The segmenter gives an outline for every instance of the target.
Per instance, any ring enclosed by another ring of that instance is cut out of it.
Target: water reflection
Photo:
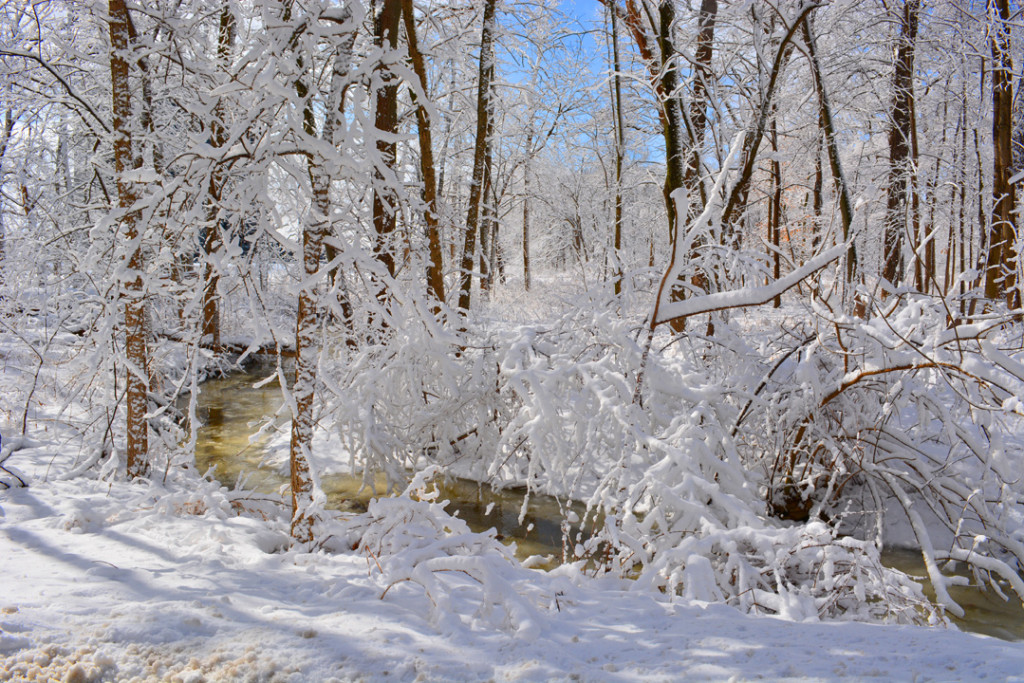
[[[264,493],[286,491],[289,479],[275,464],[266,462],[268,442],[279,430],[288,428],[287,414],[272,420],[283,404],[279,383],[276,379],[261,386],[256,386],[274,371],[272,367],[258,367],[246,372],[238,372],[202,383],[196,412],[202,422],[196,447],[196,462],[201,473],[213,468],[217,479],[229,487],[243,480],[247,488]],[[586,511],[581,503],[568,503],[549,496],[531,493],[526,504],[526,489],[507,489],[499,491],[470,480],[454,479],[440,485],[441,499],[451,501],[446,509],[464,520],[475,532],[494,528],[500,540],[516,543],[516,554],[521,559],[537,555],[551,557],[548,562],[538,562],[536,566],[552,568],[562,559],[562,521],[571,509],[580,520]],[[346,475],[321,476],[321,486],[328,498],[328,506],[334,509],[364,510],[375,493],[387,491],[387,481],[379,474],[372,487],[364,485],[361,477]],[[571,525],[570,538],[576,538],[580,528]],[[262,427],[262,434],[253,437]]]
[[[1024,608],[1009,586],[1002,587],[1008,599],[1004,600],[990,588],[985,590],[969,585],[949,586],[950,595],[965,611],[965,618],[950,617],[961,629],[1008,640],[1024,640]],[[927,578],[927,573],[922,556],[918,550],[896,548],[883,550],[882,557],[883,563],[914,577],[923,584],[925,595],[934,601],[935,595],[931,582]],[[974,581],[968,572],[957,570],[956,574]]]

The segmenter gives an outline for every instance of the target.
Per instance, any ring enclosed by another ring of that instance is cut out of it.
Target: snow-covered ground
[[[2,483],[16,485],[15,472],[30,486],[0,489],[0,681],[275,681],[382,680],[386,681],[567,680],[616,681],[737,680],[1024,681],[1024,642],[1009,642],[947,628],[788,620],[745,614],[727,606],[676,599],[626,580],[593,577],[567,565],[549,573],[523,567],[492,535],[476,534],[433,504],[404,497],[375,502],[365,514],[338,513],[323,522],[321,547],[312,552],[288,547],[288,509],[283,498],[227,490],[181,466],[182,456],[159,465],[150,481],[124,482],[116,458],[106,457],[97,444],[95,412],[84,411],[77,388],[95,363],[67,352],[75,340],[55,337],[48,343],[0,345],[1,430],[4,436]],[[61,360],[33,376],[37,347]],[[19,438],[24,410],[31,440]],[[530,311],[501,301],[524,316]]]
[[[273,514],[274,505],[249,503],[214,484],[172,472],[166,483],[111,483],[89,478],[43,480],[55,453],[39,447],[17,451],[15,461],[33,485],[0,492],[0,680],[120,681],[559,680],[1024,680],[1024,646],[949,629],[843,623],[795,623],[774,618],[745,616],[732,608],[666,601],[662,595],[631,590],[628,582],[595,580],[566,567],[550,574],[513,564],[500,544],[452,522],[440,531],[420,522],[440,517],[430,504],[403,499],[366,515],[333,521],[336,534],[319,553],[286,550],[285,521]],[[351,550],[356,527],[376,533],[377,545]],[[427,566],[427,556],[445,556],[448,562]]]

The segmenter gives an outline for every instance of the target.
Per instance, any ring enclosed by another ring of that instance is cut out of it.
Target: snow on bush
[[[1024,394],[1021,354],[1010,351],[997,333],[1003,317],[949,326],[944,301],[901,299],[865,321],[833,315],[823,299],[792,317],[809,321],[745,329],[720,317],[710,340],[693,333],[675,340],[657,336],[638,403],[632,399],[644,352],[636,337],[640,321],[627,319],[602,299],[583,300],[543,325],[477,327],[457,336],[422,323],[396,326],[385,342],[358,353],[344,374],[333,377],[331,406],[339,429],[358,462],[400,479],[409,469],[434,464],[499,487],[513,485],[587,501],[590,511],[580,535],[565,539],[565,558],[638,579],[636,584],[692,599],[725,601],[742,609],[790,616],[931,621],[939,619],[910,578],[880,565],[881,529],[893,523],[893,510],[903,510],[923,551],[941,605],[957,614],[939,565],[946,560],[965,562],[996,590],[1024,588],[1013,567],[1022,560],[1020,490],[1013,473],[1021,461],[1017,396]]]
[[[778,352],[781,360],[772,367],[747,405],[747,422],[741,430],[750,461],[767,468],[766,494],[772,514],[785,519],[827,518],[852,531],[881,543],[894,511],[908,523],[921,550],[939,601],[956,614],[960,611],[945,589],[952,580],[941,575],[939,564],[948,559],[967,563],[979,583],[1001,590],[1007,586],[1024,598],[1024,585],[1017,573],[1023,562],[1019,472],[1024,456],[1021,439],[1021,415],[1016,399],[1024,390],[1020,339],[1010,339],[1004,330],[1021,331],[995,312],[967,323],[950,318],[956,303],[908,295],[889,304],[866,321],[835,316],[822,305],[810,325],[796,326]]]
[[[381,572],[381,583],[385,586],[382,599],[400,583],[409,582],[420,586],[430,601],[430,613],[434,622],[442,629],[454,631],[461,626],[459,614],[471,613],[470,619],[481,619],[496,626],[510,629],[519,637],[530,640],[537,637],[541,623],[532,600],[536,591],[526,584],[527,575],[518,565],[511,550],[496,540],[493,531],[481,534],[472,532],[466,523],[444,511],[446,501],[436,502],[437,492],[429,493],[428,480],[440,470],[434,466],[419,474],[400,496],[372,500],[367,513],[354,520],[354,530],[361,538],[357,549],[367,554],[374,567]]]

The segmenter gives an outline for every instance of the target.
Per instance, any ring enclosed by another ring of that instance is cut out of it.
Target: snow
[[[285,681],[580,680],[645,681],[676,680],[1024,680],[1024,646],[949,629],[845,623],[803,622],[745,615],[732,608],[690,600],[667,601],[659,592],[632,589],[629,581],[592,578],[569,566],[549,573],[520,567],[490,535],[469,533],[461,521],[440,516],[438,505],[402,497],[358,515],[334,519],[335,541],[314,552],[287,548],[287,519],[186,472],[166,482],[111,483],[92,479],[44,480],[53,453],[42,447],[16,453],[33,485],[0,491],[0,680],[130,681],[165,680],[188,682],[215,680]],[[355,530],[379,542],[371,548],[350,549]],[[413,575],[433,566],[428,587]],[[423,520],[445,522],[426,530]]]
[[[803,265],[768,285],[747,287],[742,289],[709,294],[675,302],[663,300],[659,307],[658,324],[679,318],[685,318],[705,313],[731,308],[749,307],[766,303],[794,287],[814,273],[843,256],[849,247],[844,244],[840,244],[816,256]]]
[[[59,395],[74,364],[52,363],[40,374],[27,437],[19,436],[27,369],[35,363],[25,343],[8,345],[0,381],[7,399],[0,481],[16,486],[15,472],[29,487],[0,489],[0,680],[116,681],[579,680],[599,681],[734,680],[1024,680],[1024,644],[942,628],[826,621],[797,575],[814,560],[814,589],[834,594],[845,579],[867,576],[836,566],[858,541],[832,537],[824,525],[761,526],[749,507],[727,492],[742,490],[741,463],[720,462],[696,432],[681,429],[672,449],[638,469],[663,502],[642,523],[654,523],[671,503],[697,519],[641,568],[639,581],[591,576],[583,563],[546,572],[524,566],[492,534],[475,533],[436,503],[404,496],[376,501],[364,513],[339,512],[319,523],[320,546],[291,547],[285,498],[230,490],[200,478],[180,457],[158,465],[153,481],[125,482],[117,472],[123,465],[77,428],[89,414],[76,400]],[[503,334],[479,367],[501,366],[523,388],[521,413],[506,434],[536,430],[538,442],[563,448],[561,433],[537,423],[538,416],[564,418],[547,404],[571,409],[591,457],[598,457],[600,424],[632,390],[605,356],[580,354],[568,333],[558,343],[529,326]],[[652,410],[670,410],[680,425],[713,426],[713,415],[703,408],[721,397],[712,379],[683,373],[651,373]],[[730,587],[718,580],[722,566],[776,578],[777,592],[758,587],[749,597],[782,616],[756,616],[714,602]],[[411,341],[389,355],[388,372],[430,379],[404,352],[432,362],[431,347],[406,329]],[[583,343],[598,350],[620,336],[624,366],[639,354],[625,325],[612,314],[597,318],[601,344]],[[313,449],[324,462],[346,459],[338,439],[321,433]],[[646,553],[639,519],[623,520],[623,541]],[[994,346],[986,349],[1005,373],[1015,375],[1021,359]],[[385,374],[361,373],[380,389],[402,385]],[[715,544],[737,548],[727,565],[715,561]],[[860,581],[852,589],[859,603],[869,603],[870,582]],[[42,352],[58,357],[72,340],[60,338]],[[494,387],[494,377],[468,365],[484,387]],[[615,463],[621,440],[611,439],[605,462]],[[441,412],[416,419],[431,426],[449,418]],[[694,407],[692,414],[674,410],[679,396]],[[387,446],[388,429],[365,434]],[[537,361],[571,355],[574,365]],[[445,365],[442,380],[466,375]],[[452,387],[464,399],[475,384]],[[353,406],[373,392],[352,392]],[[580,388],[566,394],[560,387],[572,380]],[[479,410],[488,415],[494,407],[481,399]],[[807,382],[820,381],[803,363]],[[827,543],[832,554],[812,551]]]

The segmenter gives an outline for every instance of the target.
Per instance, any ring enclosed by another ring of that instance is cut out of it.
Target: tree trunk
[[[0,135],[0,181],[2,181],[3,163],[12,134],[15,120],[11,109],[7,108],[4,114],[4,124],[3,131]],[[5,247],[5,233],[3,223],[3,207],[4,197],[0,193],[0,287],[1,289],[5,282],[6,258]]]
[[[530,255],[530,158],[529,154],[523,167],[523,243],[522,241],[524,287],[525,291],[529,291],[531,286]],[[527,149],[532,151],[533,141],[532,130],[527,137]]]
[[[909,233],[907,217],[907,201],[912,171],[911,154],[914,53],[918,23],[919,0],[904,0],[900,31],[895,52],[895,66],[892,84],[892,100],[888,138],[889,150],[889,175],[883,255],[883,266],[882,277],[886,282],[885,289],[889,291],[898,286],[905,276],[905,261],[903,251],[905,236]]]
[[[373,222],[376,234],[375,253],[377,258],[385,268],[389,276],[394,277],[396,270],[392,232],[396,229],[396,196],[384,188],[389,181],[378,169],[375,174],[378,185],[375,189],[373,200]],[[397,147],[393,140],[398,128],[397,97],[398,88],[396,76],[386,73],[385,84],[377,90],[376,99],[375,128],[385,134],[387,139],[379,139],[376,143],[377,150],[384,165],[393,172],[395,166]],[[379,11],[375,18],[375,44],[381,48],[393,50],[397,48],[402,5],[402,0],[383,0]],[[381,297],[386,296],[382,288]]]
[[[818,97],[819,111],[819,119],[829,159],[831,172],[839,205],[844,241],[848,241],[852,232],[853,211],[841,164],[829,99],[825,89],[813,35],[811,31],[809,19],[805,18],[802,21],[802,30],[813,80]],[[854,244],[850,242],[847,253],[845,278],[848,287],[854,283],[857,271],[857,257]],[[857,305],[858,313],[863,313]]]
[[[493,149],[494,121],[493,112],[489,112],[485,148],[483,190],[481,209],[479,269],[480,275],[480,291],[485,298],[489,296],[492,280],[492,268],[491,255],[492,233],[495,222],[494,185],[492,177],[493,167]],[[493,84],[494,79],[493,62],[487,80]]]
[[[221,335],[218,287],[219,274],[213,258],[216,251],[223,248],[223,237],[221,229],[224,222],[220,205],[224,183],[224,175],[219,165],[215,165],[211,173],[208,190],[208,202],[206,228],[206,238],[203,245],[205,258],[201,340],[215,350],[219,350],[221,345]],[[235,22],[229,4],[225,3],[221,10],[218,32],[217,59],[220,68],[227,72],[229,68],[230,52],[234,39]],[[210,145],[217,150],[226,144],[226,130],[224,124],[224,110],[222,98],[218,97],[213,109],[210,127]]]
[[[746,206],[751,181],[756,164],[758,150],[763,140],[770,116],[775,108],[774,100],[778,81],[792,52],[791,42],[796,31],[801,25],[806,27],[807,23],[806,18],[815,5],[807,4],[801,11],[779,42],[776,53],[768,74],[768,81],[763,91],[763,97],[753,123],[747,130],[742,143],[743,155],[743,164],[723,211],[721,221],[724,229],[729,229],[736,221],[740,211]]]
[[[313,411],[319,351],[319,321],[317,313],[316,274],[320,265],[321,245],[328,221],[315,214],[304,227],[302,239],[303,286],[299,293],[295,345],[295,382],[292,392],[295,404],[295,413],[292,418],[290,448],[290,474],[292,513],[291,536],[302,544],[312,540],[314,519],[310,510],[313,500],[313,482],[310,470],[311,446],[314,423]],[[320,195],[326,187],[313,187],[314,201],[321,201]]]
[[[691,221],[703,211],[706,200],[703,184],[700,177],[701,159],[707,122],[708,86],[713,78],[711,63],[713,55],[714,34],[719,0],[702,0],[698,20],[699,29],[693,67],[693,94],[689,109],[691,137],[691,152],[687,160],[684,178],[684,185],[687,189],[690,200],[687,221]],[[697,202],[698,195],[702,200]]]
[[[489,121],[491,114],[491,79],[493,75],[493,37],[495,22],[496,0],[485,0],[481,41],[479,74],[477,100],[477,120],[474,159],[464,242],[461,261],[460,290],[458,305],[459,309],[466,313],[470,310],[472,277],[477,236],[484,190],[485,162],[487,147],[487,134],[490,129]]]
[[[911,150],[909,183],[911,228],[909,233],[912,237],[912,247],[915,260],[915,285],[918,292],[925,292],[924,275],[924,262],[922,258],[923,246],[926,240],[926,236],[922,231],[920,199],[920,190],[919,149],[916,118],[916,104],[912,99],[910,109],[911,131]]]
[[[1020,308],[1020,294],[1016,287],[1015,220],[1015,187],[1009,183],[1012,172],[1012,105],[1013,101],[1010,15],[1008,0],[989,0],[989,6],[997,15],[991,37],[993,113],[993,211],[990,225],[986,266],[985,297],[993,300],[1003,295],[1011,309]]]
[[[615,199],[613,255],[615,261],[614,294],[621,295],[623,274],[622,258],[623,194],[623,170],[625,150],[625,127],[622,103],[620,50],[619,46],[616,10],[613,6],[610,10],[611,34],[613,53],[613,106],[615,114],[614,128],[615,132]]]
[[[491,290],[497,282],[504,282],[504,275],[499,238],[500,222],[497,214],[501,199],[498,194],[496,186],[492,183],[491,201],[489,214],[490,224],[489,230],[490,236],[489,259],[490,269],[489,280]]]
[[[824,152],[823,147],[823,125],[819,118],[819,131],[817,136],[815,152],[815,171],[812,189],[812,218],[813,222],[811,244],[813,250],[817,249],[821,243],[823,227],[822,221],[824,201],[823,188],[823,171],[822,156]]]
[[[778,158],[778,144],[777,121],[774,115],[771,122],[770,138],[773,154],[771,162],[772,194],[769,212],[768,230],[774,280],[778,280],[781,276],[781,237],[782,215],[782,183],[781,164]],[[781,294],[773,298],[773,307],[778,309],[781,305]]]
[[[127,366],[126,402],[127,406],[127,477],[132,478],[144,476],[149,472],[148,451],[148,424],[146,419],[148,384],[148,350],[146,340],[146,308],[142,275],[144,263],[138,224],[139,214],[131,208],[137,199],[133,185],[124,178],[127,172],[134,169],[131,127],[131,102],[129,76],[129,14],[124,0],[108,0],[108,20],[111,45],[110,60],[113,144],[118,205],[122,212],[121,227],[124,243],[128,248],[126,273],[119,289],[119,298],[124,307]]]
[[[434,315],[439,315],[445,300],[445,290],[443,274],[443,258],[438,221],[438,188],[432,146],[432,133],[430,119],[424,102],[419,102],[417,95],[413,94],[413,101],[416,105],[417,126],[420,151],[420,166],[424,184],[423,195],[430,258],[427,270],[427,282],[428,290],[435,303],[433,309]],[[427,97],[428,87],[426,68],[418,46],[412,0],[402,0],[403,13],[410,59],[418,79],[424,97]]]
[[[317,312],[320,264],[324,244],[331,230],[330,171],[327,158],[319,151],[319,146],[312,144],[310,149],[305,152],[311,191],[310,209],[303,226],[302,237],[302,262],[304,275],[298,299],[295,350],[295,383],[292,390],[295,406],[291,428],[290,451],[290,475],[292,512],[291,535],[297,542],[306,543],[313,539],[315,519],[311,509],[314,502],[314,483],[311,473],[311,445],[315,421],[313,413],[320,351],[320,320]],[[355,33],[345,35],[338,43],[326,103],[322,135],[317,135],[315,110],[309,87],[301,75],[295,83],[296,96],[303,102],[303,131],[311,143],[319,139],[326,146],[334,146],[334,131],[340,124],[342,94]],[[301,55],[296,60],[300,74],[303,69],[303,61]],[[347,298],[340,302],[347,317]],[[285,21],[290,19],[287,11]]]
[[[674,0],[661,0],[659,7],[659,31],[657,40],[660,54],[663,116],[663,133],[666,149],[666,177],[663,190],[668,216],[669,239],[670,243],[675,241],[679,220],[673,195],[676,189],[682,188],[685,174],[684,153],[684,127],[683,110],[679,88],[678,71],[675,58],[676,52],[672,32],[675,21],[675,11]]]
[[[335,41],[336,49],[333,60],[330,85],[325,104],[325,114],[321,140],[331,149],[336,149],[335,132],[344,128],[343,116],[344,108],[344,92],[348,82],[354,45],[357,31],[351,30]],[[346,345],[354,348],[357,344],[353,329],[353,313],[344,272],[338,261],[338,236],[333,233],[332,225],[327,225],[324,237],[324,248],[329,266],[328,277],[333,299],[329,301],[330,318],[341,317],[344,332],[347,336]],[[324,166],[325,159],[315,154],[308,157],[312,188],[323,183],[329,189],[320,196],[318,210],[326,217],[330,216],[329,173]],[[326,174],[323,180],[313,179],[316,173]],[[315,135],[315,129],[311,129],[311,135]]]

